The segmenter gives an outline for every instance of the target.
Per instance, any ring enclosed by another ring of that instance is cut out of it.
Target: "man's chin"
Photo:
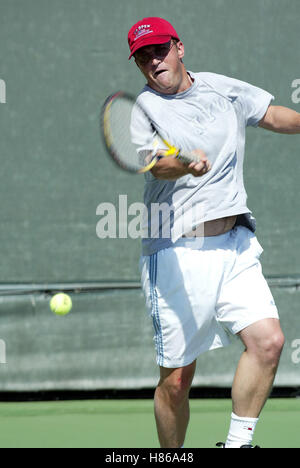
[[[165,81],[156,80],[148,84],[150,85],[151,89],[152,88],[156,91],[165,94],[174,94],[174,84],[173,86],[171,82]]]

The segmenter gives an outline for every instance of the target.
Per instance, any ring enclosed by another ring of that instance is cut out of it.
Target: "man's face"
[[[181,59],[184,57],[184,47],[181,41],[177,42],[173,41],[164,44],[147,46],[140,49],[135,53],[135,60],[137,65],[147,80],[149,86],[157,92],[165,94],[175,94],[179,92],[183,79],[184,66]]]

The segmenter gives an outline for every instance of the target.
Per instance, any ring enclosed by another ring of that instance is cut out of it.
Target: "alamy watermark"
[[[292,342],[291,346],[294,350],[292,353],[291,358],[293,363],[296,364],[300,364],[300,339],[296,339]]]
[[[291,98],[292,102],[295,104],[299,104],[300,102],[300,78],[298,79],[296,79],[292,82],[291,87],[296,89],[292,92]]]
[[[6,364],[6,344],[4,340],[0,339],[0,364]]]
[[[186,234],[188,238],[193,237],[203,237],[204,224],[200,221],[204,219],[204,204],[194,203],[191,202],[186,204],[181,202],[179,192],[176,197],[178,201],[174,198],[171,204],[165,203],[150,203],[148,207],[144,203],[136,202],[128,205],[128,195],[119,195],[118,205],[116,206],[112,203],[105,202],[98,205],[96,213],[100,218],[96,226],[96,233],[99,239],[124,239],[128,238],[135,239],[143,239],[147,238],[156,239],[167,239],[176,240]]]
[[[6,104],[6,82],[2,79],[0,79],[0,104]]]

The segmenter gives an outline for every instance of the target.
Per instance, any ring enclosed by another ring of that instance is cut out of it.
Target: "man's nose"
[[[161,63],[161,59],[154,56],[153,55],[151,61],[152,65],[158,66],[156,65],[159,65]]]

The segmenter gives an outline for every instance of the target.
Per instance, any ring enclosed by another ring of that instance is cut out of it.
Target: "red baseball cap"
[[[173,38],[179,40],[178,34],[171,24],[167,21],[161,18],[157,17],[148,17],[136,23],[130,30],[128,34],[128,41],[131,53],[128,59],[130,59],[137,50],[145,46],[158,44],[162,44],[168,42]]]

